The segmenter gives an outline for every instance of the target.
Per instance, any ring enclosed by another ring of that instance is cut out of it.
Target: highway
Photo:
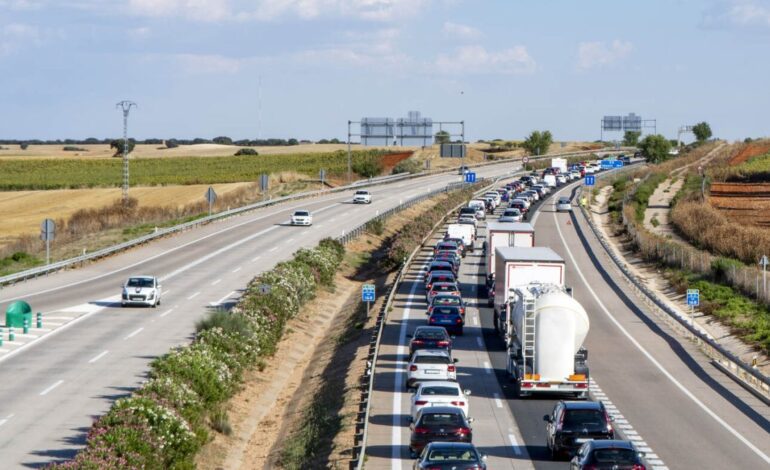
[[[6,340],[0,351],[0,454],[3,459],[2,468],[37,468],[52,462],[70,458],[82,444],[93,419],[106,411],[114,400],[124,396],[145,379],[148,363],[174,346],[189,342],[196,323],[210,306],[232,304],[254,276],[289,258],[298,248],[314,246],[321,238],[335,236],[410,198],[460,180],[457,174],[441,174],[372,187],[373,203],[369,205],[351,205],[352,192],[336,193],[261,209],[170,237],[78,269],[66,271],[7,287],[0,291],[0,309],[16,298],[27,300],[35,311],[44,312],[44,331],[32,329],[29,336],[18,336],[14,344]],[[121,286],[128,275],[154,274],[161,278],[164,292],[162,305],[157,308],[121,308],[119,301]],[[292,227],[287,225],[290,212],[298,208],[311,210],[315,218],[313,227]],[[508,175],[519,167],[515,162],[478,168],[478,177]]]
[[[550,197],[534,218],[536,245],[551,247],[567,261],[567,284],[574,288],[574,295],[590,315],[591,327],[586,343],[592,380],[590,397],[603,401],[616,420],[614,426],[646,453],[649,469],[726,468],[756,469],[770,467],[770,413],[768,407],[716,369],[695,346],[683,342],[665,326],[659,326],[638,300],[625,295],[620,273],[615,271],[577,209],[573,214],[554,212],[552,201],[560,195],[571,195],[575,185],[567,186]],[[461,288],[469,306],[465,335],[455,339],[454,351],[459,360],[458,382],[473,392],[470,402],[475,444],[489,456],[489,468],[568,468],[567,461],[552,462],[546,446],[543,416],[551,411],[556,399],[545,397],[516,399],[505,372],[506,355],[502,341],[493,330],[491,309],[486,307],[486,299],[479,296],[486,271],[478,254],[468,254],[461,269]],[[410,395],[403,390],[408,339],[406,335],[425,321],[424,292],[416,276],[421,264],[428,260],[431,252],[424,249],[401,287],[385,329],[375,377],[366,469],[412,468],[407,449],[409,430],[407,420]]]

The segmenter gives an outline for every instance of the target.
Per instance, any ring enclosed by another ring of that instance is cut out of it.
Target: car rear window
[[[597,449],[592,453],[596,463],[630,464],[634,464],[636,460],[636,456],[634,451],[629,449]]]
[[[460,450],[448,449],[431,450],[428,456],[429,460],[437,462],[477,462],[478,458],[476,452],[471,449]]]
[[[450,364],[450,360],[448,356],[440,355],[421,355],[415,357],[415,364]]]
[[[565,204],[569,203],[569,199],[567,198],[560,198],[559,200],[559,204]]]
[[[566,428],[584,427],[590,430],[605,426],[604,416],[602,412],[598,410],[589,410],[581,409],[579,410],[566,410],[563,425]]]
[[[434,386],[428,387],[423,387],[420,395],[433,396],[459,396],[459,391],[456,387]]]
[[[414,337],[418,339],[422,339],[441,340],[446,338],[446,335],[444,331],[445,330],[431,329],[429,330],[420,330],[415,333]]]
[[[459,414],[449,413],[433,413],[429,414],[424,414],[421,418],[421,425],[450,425],[459,426],[463,424],[461,418]]]
[[[438,306],[433,309],[433,314],[444,315],[460,315],[459,309],[456,307],[442,306]]]

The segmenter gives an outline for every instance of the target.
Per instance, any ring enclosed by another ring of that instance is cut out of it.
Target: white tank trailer
[[[587,362],[587,350],[582,346],[589,330],[589,320],[586,311],[570,294],[563,285],[544,283],[532,283],[525,286],[513,288],[506,307],[509,323],[506,338],[508,353],[508,372],[515,383],[515,392],[520,398],[535,393],[564,394],[583,399],[587,398],[589,374]]]

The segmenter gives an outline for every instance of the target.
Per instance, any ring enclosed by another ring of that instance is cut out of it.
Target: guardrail
[[[7,285],[34,278],[118,253],[123,251],[172,234],[184,231],[195,227],[257,209],[293,200],[323,195],[403,180],[457,171],[453,169],[431,170],[413,174],[398,174],[358,181],[351,184],[335,188],[304,192],[259,202],[217,213],[175,226],[157,230],[153,233],[89,253],[39,267],[0,277],[0,288]],[[541,157],[532,157],[535,160],[564,156],[590,154],[609,150],[597,150],[545,155]],[[512,159],[506,159],[472,165],[473,168],[516,162]]]
[[[648,306],[664,314],[659,316],[684,337],[696,343],[705,354],[712,359],[717,367],[750,391],[767,404],[770,404],[770,378],[748,364],[722,346],[669,306],[641,280],[636,277],[628,268],[625,261],[617,255],[595,223],[585,207],[580,206],[580,211],[593,233],[609,256],[635,290],[639,297],[643,299]]]

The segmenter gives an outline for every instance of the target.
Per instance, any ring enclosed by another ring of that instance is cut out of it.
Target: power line
[[[124,139],[123,150],[123,174],[122,195],[123,205],[127,204],[128,200],[129,176],[129,172],[128,151],[129,147],[127,133],[128,120],[129,112],[132,107],[137,107],[137,103],[128,100],[124,100],[117,103],[116,107],[121,109],[123,114],[123,135]]]

